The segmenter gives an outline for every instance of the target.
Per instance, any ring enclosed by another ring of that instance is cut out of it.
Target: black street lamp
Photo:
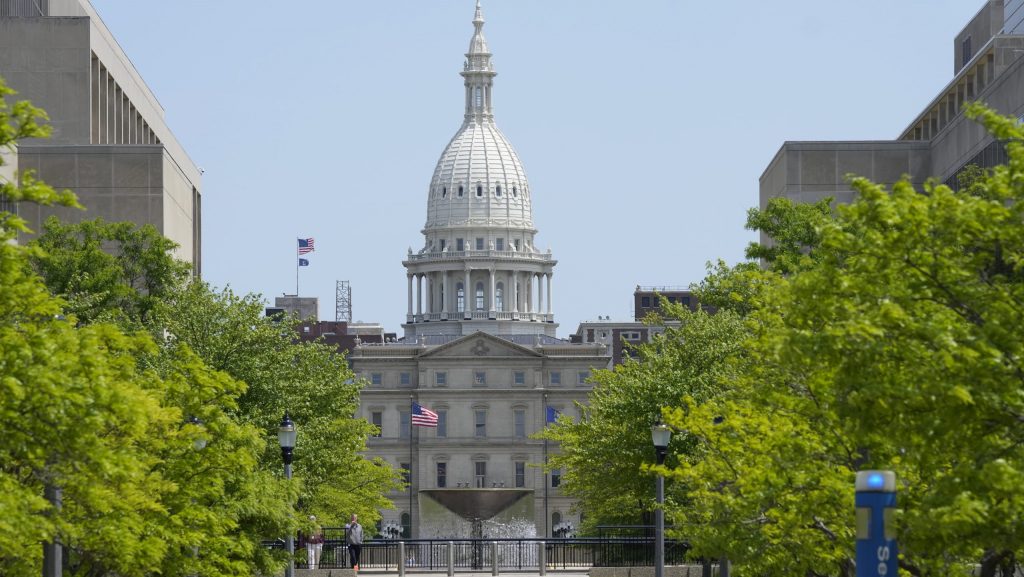
[[[286,411],[279,428],[278,435],[279,443],[282,450],[282,456],[284,464],[285,478],[289,480],[292,478],[291,466],[297,433],[294,424]],[[294,577],[294,544],[292,532],[289,528],[286,538],[286,546],[288,557],[288,563],[286,569],[285,577]]]
[[[655,551],[655,577],[663,577],[665,563],[664,558],[664,477],[658,473],[657,480],[655,523],[656,536]],[[651,427],[652,440],[655,448],[658,466],[664,464],[671,435],[671,430],[666,425],[659,423]]]

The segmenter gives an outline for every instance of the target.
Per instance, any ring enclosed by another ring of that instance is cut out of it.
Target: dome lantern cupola
[[[535,249],[530,187],[519,156],[493,120],[493,85],[496,74],[483,30],[484,22],[482,8],[477,0],[473,22],[474,30],[460,75],[464,80],[465,106],[463,123],[440,156],[429,185],[423,248],[404,261],[409,277],[408,322],[404,325],[407,338],[435,334],[468,334],[479,330],[495,334],[545,334],[553,337],[556,328],[551,311],[551,276],[555,262],[549,252],[542,253]]]

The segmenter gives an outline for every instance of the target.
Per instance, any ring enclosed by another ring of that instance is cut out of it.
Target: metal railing
[[[647,537],[633,538],[497,539],[443,539],[371,540],[363,544],[360,559],[360,569],[398,570],[401,542],[405,568],[419,571],[448,571],[450,562],[454,571],[480,571],[492,568],[496,560],[498,569],[510,571],[537,571],[540,567],[542,556],[547,569],[555,570],[578,569],[593,567],[623,567],[654,566],[654,539]],[[325,569],[349,567],[349,558],[343,529],[324,529],[324,542],[319,567]],[[665,562],[671,566],[685,563],[689,545],[683,541],[667,540],[665,544]],[[307,568],[304,542],[300,537],[297,548],[296,567]]]

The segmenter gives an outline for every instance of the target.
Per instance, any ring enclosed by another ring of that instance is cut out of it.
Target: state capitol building
[[[382,344],[359,343],[350,353],[351,368],[368,383],[362,392],[359,415],[380,428],[380,436],[369,440],[369,453],[410,472],[409,489],[389,495],[396,508],[382,512],[384,525],[399,526],[407,538],[451,537],[450,521],[442,521],[443,499],[484,489],[513,494],[515,521],[537,536],[549,536],[559,522],[579,523],[570,511],[572,500],[562,494],[558,470],[546,475],[541,467],[547,453],[557,449],[529,437],[543,428],[555,412],[578,418],[576,404],[588,401],[590,370],[608,365],[608,347],[601,342],[573,343],[555,337],[553,270],[557,262],[551,253],[537,251],[531,201],[534,192],[517,153],[495,123],[492,107],[496,74],[483,32],[484,18],[478,1],[473,22],[474,29],[461,73],[466,91],[462,125],[441,154],[427,189],[426,220],[418,250],[410,250],[402,264],[407,270],[408,292],[404,339]],[[411,426],[411,409],[414,402],[438,414],[437,428]]]

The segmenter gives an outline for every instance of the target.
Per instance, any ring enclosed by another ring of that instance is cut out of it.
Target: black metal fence
[[[632,538],[501,539],[389,540],[371,540],[363,544],[359,563],[361,569],[397,570],[401,558],[407,569],[419,571],[447,571],[450,556],[453,569],[464,571],[490,569],[496,560],[500,570],[513,571],[534,571],[539,569],[542,557],[548,569],[573,569],[595,567],[654,566],[655,542],[653,538],[639,537]],[[322,551],[319,567],[325,569],[349,567],[349,558],[343,530],[325,529]],[[683,564],[689,548],[688,543],[672,540],[665,540],[665,562],[669,565]],[[296,567],[303,568],[308,567],[304,540],[300,538],[296,543]]]

